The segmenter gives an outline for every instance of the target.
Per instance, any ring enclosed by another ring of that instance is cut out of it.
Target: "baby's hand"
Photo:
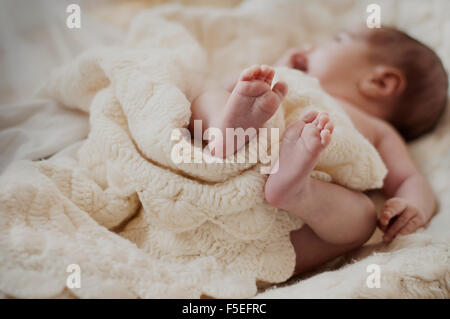
[[[379,227],[384,231],[383,241],[389,242],[399,234],[404,235],[409,234],[415,231],[419,228],[427,224],[430,218],[423,213],[416,207],[411,204],[406,200],[402,198],[395,197],[386,201],[379,217]]]

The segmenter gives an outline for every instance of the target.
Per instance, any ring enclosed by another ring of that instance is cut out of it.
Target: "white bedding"
[[[0,109],[0,173],[12,160],[45,158],[86,137],[88,132],[88,115],[64,108],[51,101],[33,98],[34,93],[54,68],[70,61],[87,48],[104,45],[113,45],[123,39],[123,30],[115,26],[105,24],[90,15],[92,1],[78,1],[82,8],[82,29],[67,29],[66,24],[66,6],[75,1],[59,1],[45,0],[41,1],[7,0],[0,2]],[[96,1],[101,8],[104,1]]]
[[[121,40],[122,30],[116,26],[88,14],[93,12],[88,4],[81,3],[86,28],[74,31],[65,27],[65,2],[44,1],[34,5],[29,1],[18,3],[12,0],[0,3],[0,48],[3,53],[0,68],[2,76],[0,86],[1,97],[0,140],[0,171],[14,159],[37,159],[47,157],[67,147],[66,152],[73,152],[78,146],[74,143],[86,137],[88,127],[86,116],[57,106],[45,100],[34,100],[30,94],[48,74],[50,69],[68,61],[86,48],[102,44],[113,44]],[[392,246],[380,248],[387,250],[385,254],[375,255],[334,272],[326,272],[296,283],[293,279],[287,287],[269,290],[259,295],[267,298],[304,297],[379,297],[399,296],[396,278],[390,278],[380,290],[371,290],[361,286],[365,279],[360,276],[351,280],[350,274],[359,269],[362,274],[366,265],[372,262],[386,263],[386,272],[390,275],[419,281],[421,285],[428,279],[431,285],[438,285],[434,293],[412,295],[413,296],[448,297],[450,284],[448,258],[450,215],[450,116],[448,111],[436,132],[412,144],[410,148],[415,160],[429,178],[440,201],[441,208],[438,214],[421,234],[400,238]],[[419,1],[382,1],[382,21],[394,24],[408,31],[437,50],[447,66],[450,62],[450,22],[445,13],[450,11],[450,3],[444,0],[427,2]],[[364,17],[365,3],[349,0],[338,2],[334,1],[295,2],[299,20],[311,30],[310,39],[319,41],[338,27],[360,20]],[[437,266],[422,269],[414,267],[422,256],[434,260]],[[269,14],[286,14],[286,7],[278,3],[272,7],[260,7]],[[114,3],[107,6],[109,17],[120,14],[119,6]],[[243,54],[242,63],[252,64],[252,54]],[[284,47],[296,44],[294,31],[290,41],[283,43]],[[126,13],[130,15],[142,5],[139,3]],[[363,249],[355,257],[360,260],[367,252]],[[410,268],[406,267],[413,259],[417,260]],[[26,11],[35,13],[25,18]],[[386,262],[387,258],[398,262]],[[287,31],[280,26],[280,32]],[[376,235],[371,242],[377,242]],[[222,70],[230,66],[222,65]]]

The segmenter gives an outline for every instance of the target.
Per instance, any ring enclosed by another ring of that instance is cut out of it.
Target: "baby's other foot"
[[[273,167],[279,170],[270,174],[265,186],[265,194],[267,202],[276,207],[289,210],[299,199],[302,192],[307,185],[311,171],[314,168],[321,153],[330,142],[334,127],[329,119],[329,115],[325,112],[320,113],[313,111],[306,114],[303,118],[292,124],[286,130],[282,139],[278,161]]]
[[[255,65],[243,71],[228,100],[225,107],[224,114],[221,118],[221,122],[216,125],[224,134],[225,141],[222,148],[220,145],[210,145],[210,149],[214,149],[214,155],[221,157],[225,157],[232,154],[242,147],[250,139],[255,136],[246,136],[242,139],[238,138],[237,145],[234,145],[234,138],[226,139],[226,128],[242,128],[244,131],[250,128],[257,130],[268,120],[274,115],[287,92],[287,85],[283,82],[278,82],[271,88],[275,70],[267,65]]]

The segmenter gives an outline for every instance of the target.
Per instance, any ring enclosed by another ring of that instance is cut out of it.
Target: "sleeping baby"
[[[384,232],[384,241],[391,241],[395,236],[408,234],[427,224],[435,212],[436,200],[428,182],[415,166],[409,155],[404,139],[409,140],[416,138],[432,130],[441,116],[447,103],[448,78],[440,59],[431,49],[400,31],[384,27],[377,29],[361,29],[339,33],[334,39],[316,48],[306,51],[292,49],[281,58],[278,65],[298,69],[318,79],[322,87],[339,102],[361,134],[377,149],[388,169],[388,174],[384,181],[383,189],[388,198],[378,217],[373,203],[364,193],[351,190],[336,184],[324,182],[310,177],[319,156],[332,139],[333,131],[332,120],[326,112],[310,112],[288,127],[283,135],[277,164],[278,169],[268,176],[265,186],[265,198],[269,204],[298,216],[305,222],[305,226],[291,233],[290,237],[296,253],[296,273],[304,272],[362,245],[370,238],[378,224]],[[273,84],[274,68],[256,65],[243,71],[237,81],[227,89],[220,89],[204,92],[193,101],[190,129],[193,130],[194,120],[202,120],[203,129],[214,128],[221,130],[225,139],[210,142],[215,156],[225,157],[233,153],[247,142],[248,138],[237,142],[226,139],[226,128],[258,129],[275,113],[287,92],[288,88],[284,81]]]

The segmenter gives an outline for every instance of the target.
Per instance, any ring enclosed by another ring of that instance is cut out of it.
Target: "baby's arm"
[[[384,193],[391,198],[386,202],[379,217],[380,228],[385,232],[383,239],[390,242],[397,234],[408,234],[427,224],[435,212],[436,208],[436,200],[430,185],[427,180],[418,170],[410,157],[405,143],[396,130],[386,123],[376,123],[377,127],[374,139],[374,144],[384,161],[388,169],[388,174],[384,182]]]

